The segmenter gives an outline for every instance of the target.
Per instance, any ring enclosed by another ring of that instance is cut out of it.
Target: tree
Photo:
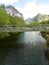
[[[5,5],[2,4],[0,7],[4,9],[5,11]]]
[[[12,24],[10,22],[10,18],[6,11],[1,7],[3,6],[0,6],[0,25],[7,25]]]
[[[25,24],[24,20],[21,18],[17,16],[14,17],[10,16],[10,20],[12,25],[20,26],[24,26]]]
[[[42,21],[41,24],[49,24],[49,20],[45,20],[47,21]]]

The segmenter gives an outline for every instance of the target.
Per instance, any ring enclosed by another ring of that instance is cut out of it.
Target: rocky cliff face
[[[7,6],[6,5],[6,9],[7,13],[14,17],[15,16],[19,16],[17,17],[23,18],[23,15],[16,9],[11,5]]]
[[[35,17],[26,19],[26,22],[39,22],[49,20],[49,15],[41,14],[37,14]]]
[[[36,22],[40,22],[44,20],[45,22],[45,20],[49,20],[49,15],[37,14],[39,15],[36,15],[33,19],[32,17],[32,21]]]

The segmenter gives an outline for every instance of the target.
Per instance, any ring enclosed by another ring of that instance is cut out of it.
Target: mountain
[[[35,17],[26,19],[25,21],[30,23],[31,22],[40,22],[44,20],[45,22],[45,20],[49,20],[49,15],[41,14],[37,14]]]
[[[31,19],[32,18],[29,18],[25,20],[25,23],[28,24],[30,23]]]
[[[5,7],[7,8],[6,9],[7,13],[14,17],[15,16],[19,16],[17,17],[23,18],[22,12],[21,14],[16,8],[15,10],[14,6],[10,5]]]
[[[33,19],[32,17],[32,21],[36,22],[40,22],[44,20],[45,22],[45,20],[49,20],[49,15],[41,14],[36,15]]]

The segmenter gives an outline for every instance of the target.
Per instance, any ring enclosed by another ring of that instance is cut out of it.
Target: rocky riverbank
[[[42,31],[41,34],[47,41],[46,45],[48,45],[49,47],[49,31]]]

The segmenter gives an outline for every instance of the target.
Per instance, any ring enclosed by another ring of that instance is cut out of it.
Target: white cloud
[[[0,4],[12,4],[19,1],[20,0],[0,0]]]
[[[25,20],[27,18],[32,18],[33,17],[39,13],[44,14],[49,14],[49,5],[48,4],[44,4],[38,5],[36,3],[37,0],[32,0],[32,2],[28,2],[26,5],[25,4],[23,8],[14,6],[17,8],[15,9],[18,9],[23,15]],[[19,1],[20,0],[0,0],[0,4],[12,4]]]
[[[23,11],[24,9],[24,18],[29,18],[35,16],[38,12],[36,4],[32,2],[29,3],[25,5]]]
[[[31,1],[33,2],[29,2],[25,5],[24,6],[23,8],[19,7],[14,6],[16,7],[15,8],[19,10],[23,15],[24,19],[29,18],[31,18],[35,16],[39,13],[44,14],[49,14],[49,5],[48,4],[44,4],[38,5],[36,4],[36,0]],[[9,3],[10,1],[10,4],[15,2],[16,1],[16,2],[20,0],[4,0],[3,0],[2,4],[3,2],[6,3],[8,2]],[[1,3],[2,0],[0,2]],[[7,2],[5,2],[5,1],[6,1]]]
[[[36,0],[33,0],[33,2],[36,2]]]
[[[39,13],[45,14],[49,14],[49,5],[45,5],[47,4],[43,5],[39,5],[38,8]]]
[[[27,3],[23,8],[18,8],[18,9],[22,14],[23,12],[24,19],[28,18],[32,18],[33,17],[39,13],[44,14],[49,14],[49,5],[45,4],[37,5],[37,4],[33,2],[31,2]]]
[[[36,3],[37,0],[32,0],[32,2],[28,2],[26,5],[25,4],[23,8],[19,7],[16,7],[16,9],[18,9],[23,15],[25,20],[27,18],[32,18],[33,17],[39,13],[44,14],[49,14],[49,5],[48,4],[44,4],[38,5]],[[19,1],[20,0],[0,0],[0,4],[12,4]]]

